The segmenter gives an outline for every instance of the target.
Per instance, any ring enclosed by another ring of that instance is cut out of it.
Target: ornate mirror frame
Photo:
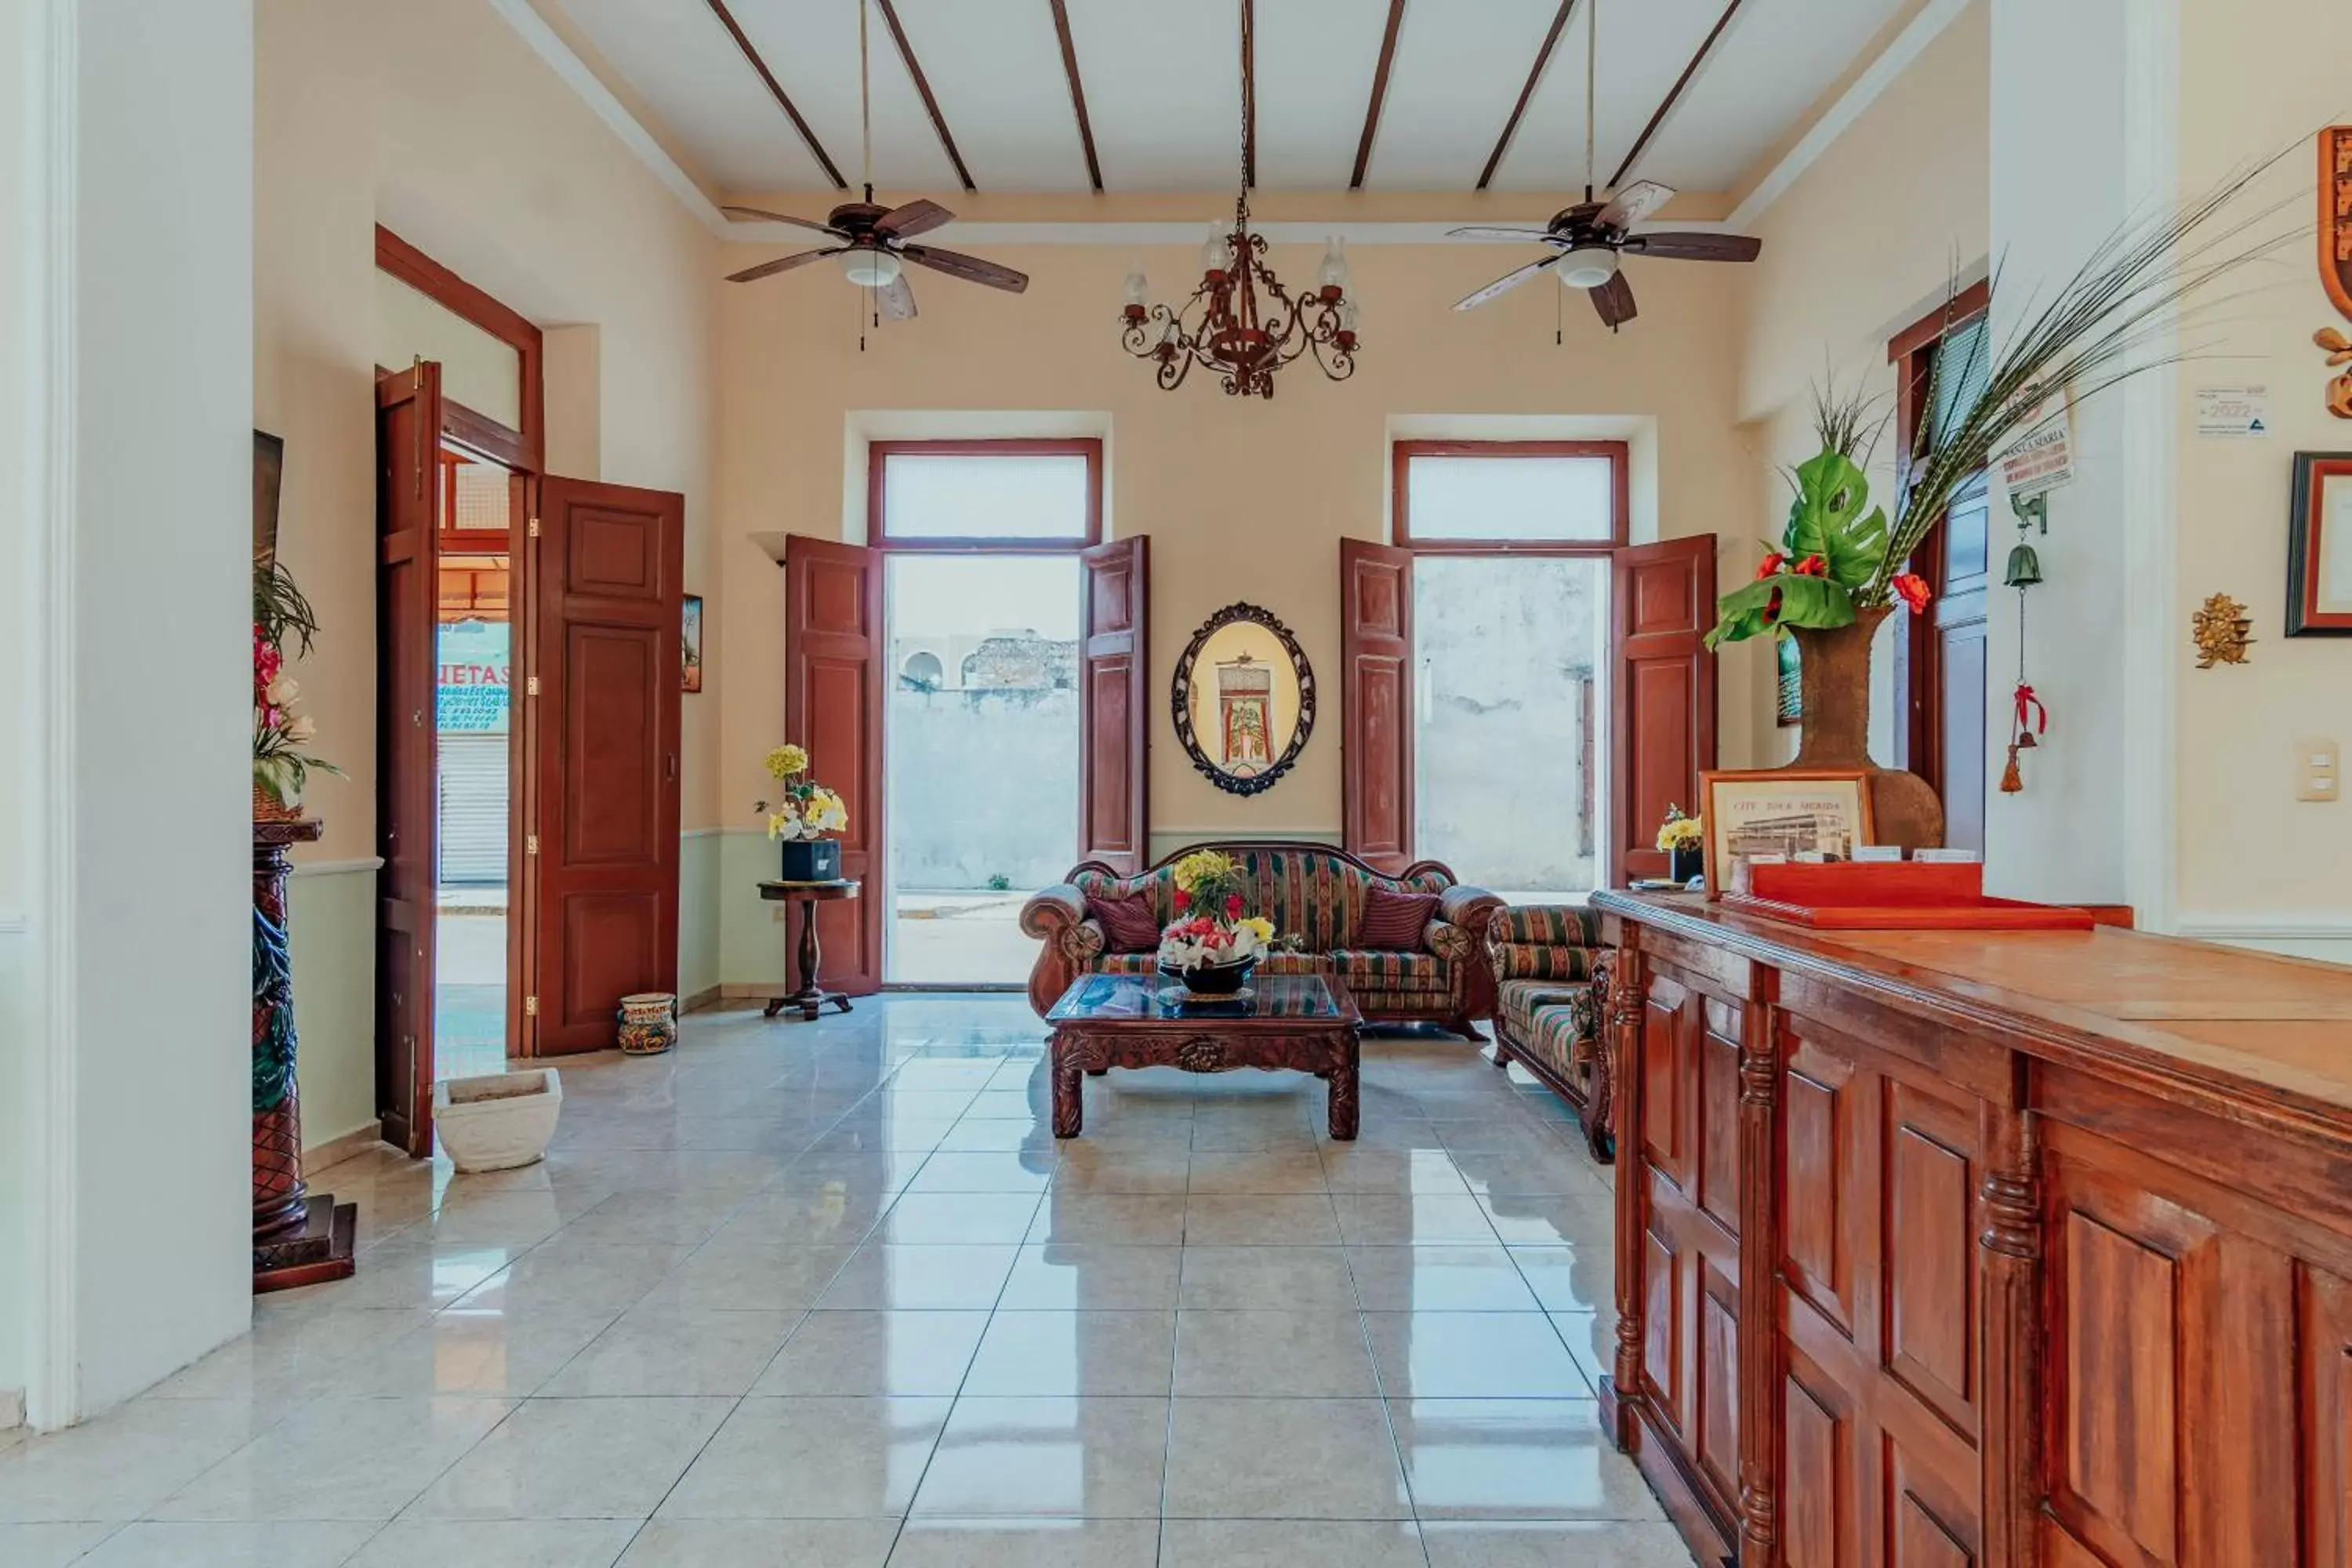
[[[1196,769],[1223,791],[1251,796],[1269,789],[1291,769],[1311,734],[1316,716],[1317,694],[1312,668],[1292,631],[1268,610],[1239,601],[1214,612],[1196,631],[1178,661],[1171,682],[1171,715],[1178,738]],[[1288,744],[1263,773],[1250,776],[1234,775],[1219,766],[1202,749],[1192,725],[1192,700],[1196,663],[1210,639],[1225,626],[1244,622],[1262,626],[1274,636],[1289,660],[1298,689],[1298,715]]]

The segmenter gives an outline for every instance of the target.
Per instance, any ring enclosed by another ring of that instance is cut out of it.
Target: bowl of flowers
[[[832,881],[840,878],[840,842],[824,835],[845,830],[847,825],[846,806],[837,793],[809,779],[810,759],[804,747],[788,742],[772,750],[763,760],[764,771],[781,786],[779,800],[757,802],[755,810],[766,814],[769,837],[781,843],[781,880],[800,882]]]
[[[1703,874],[1705,841],[1703,821],[1685,814],[1678,805],[1671,804],[1656,838],[1656,847],[1669,856],[1669,879],[1685,887]]]
[[[1275,927],[1267,919],[1245,916],[1239,865],[1230,857],[1215,850],[1201,850],[1179,859],[1173,869],[1177,919],[1164,930],[1156,960],[1160,974],[1181,982],[1190,993],[1201,995],[1231,996],[1238,994],[1261,958],[1273,948]]]

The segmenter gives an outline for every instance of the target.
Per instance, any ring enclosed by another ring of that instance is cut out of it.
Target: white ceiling
[[[1105,185],[1109,191],[1205,190],[1234,183],[1239,164],[1239,7],[1226,0],[1066,0]],[[896,0],[896,9],[976,185],[983,191],[1084,191],[1089,184],[1048,0]],[[829,188],[830,183],[704,0],[539,0],[564,13],[651,110],[662,133],[726,192]],[[1907,0],[1748,0],[1638,166],[1638,174],[1689,191],[1726,191],[1769,153],[1907,4]],[[1408,0],[1366,186],[1374,190],[1465,191],[1473,188],[1558,9],[1558,0]],[[1256,0],[1258,183],[1268,189],[1338,190],[1349,183],[1388,12],[1387,0]],[[858,182],[857,0],[729,0],[733,14],[847,181]],[[1721,14],[1723,0],[1600,0],[1599,179],[1605,182]],[[1502,190],[1565,190],[1583,183],[1584,52],[1593,0],[1580,0],[1493,184]],[[877,8],[868,14],[874,76],[874,183],[888,190],[953,190],[959,183]]]

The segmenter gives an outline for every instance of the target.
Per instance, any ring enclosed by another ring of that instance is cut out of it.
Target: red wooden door
[[[677,960],[683,498],[674,494],[551,477],[543,479],[530,573],[535,599],[524,692],[536,776],[522,862],[537,931],[527,963],[528,1053],[539,1056],[612,1047],[619,997],[631,992],[676,990]]]
[[[883,555],[875,550],[794,535],[786,542],[786,733],[810,753],[812,775],[841,795],[848,812],[848,826],[841,836],[842,876],[865,883],[860,899],[818,904],[824,985],[851,995],[878,991],[883,973],[884,850],[882,719],[887,663]]]
[[[1630,878],[1664,875],[1668,857],[1654,847],[1655,833],[1671,804],[1697,816],[1700,773],[1717,766],[1716,666],[1701,639],[1714,619],[1716,538],[1705,535],[1618,550],[1613,556],[1612,808],[1609,884],[1622,887]]]
[[[381,642],[378,669],[377,837],[383,865],[378,882],[375,1039],[376,1099],[383,1140],[419,1158],[432,1152],[434,938],[437,869],[436,651],[437,550],[441,497],[436,461],[442,421],[441,366],[427,361],[377,381],[379,565],[377,614]]]
[[[1148,836],[1149,663],[1148,627],[1149,605],[1148,538],[1139,536],[1097,545],[1082,552],[1083,586],[1080,699],[1081,792],[1080,860],[1099,860],[1129,874],[1142,869],[1149,860]]]
[[[1930,542],[1927,574],[1935,595],[1927,611],[1909,627],[1909,767],[1927,780],[1944,803],[1947,847],[1984,850],[1988,769],[1986,721],[1989,702],[1988,593],[1990,584],[1989,485],[1979,475],[1960,492]]]
[[[1412,859],[1412,552],[1345,538],[1340,544],[1343,683],[1343,833],[1345,847],[1379,869],[1394,874]]]

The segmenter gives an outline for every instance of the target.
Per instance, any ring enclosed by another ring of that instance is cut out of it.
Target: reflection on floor
[[[439,891],[436,931],[435,1080],[503,1072],[506,1067],[507,921],[505,888],[445,888]]]
[[[16,1567],[187,1563],[656,1565],[990,1565],[1687,1568],[1690,1561],[1635,1472],[1599,1432],[1593,1390],[1613,1335],[1609,1188],[1547,1092],[1457,1043],[1399,1037],[1367,1041],[1360,1142],[1323,1141],[1323,1086],[1294,1074],[1118,1073],[1087,1082],[1087,1135],[1058,1145],[1045,1130],[1040,1027],[1017,998],[897,995],[805,1026],[738,1011],[692,1015],[671,1057],[566,1058],[564,1122],[544,1164],[490,1177],[371,1152],[319,1175],[341,1197],[358,1199],[363,1249],[356,1279],[257,1300],[254,1333],[87,1427],[0,1450],[0,1561]]]

